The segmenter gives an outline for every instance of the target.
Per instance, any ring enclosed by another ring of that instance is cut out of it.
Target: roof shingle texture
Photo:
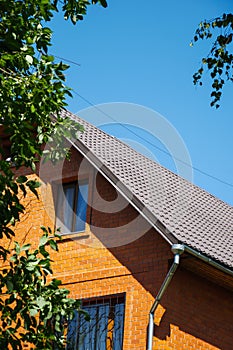
[[[205,191],[182,178],[155,162],[142,155],[121,141],[109,135],[87,122],[67,111],[63,111],[61,115],[74,119],[85,127],[85,132],[81,134],[79,139],[108,169],[113,174],[124,184],[153,215],[157,219],[170,231],[177,240],[227,266],[233,269],[233,207],[218,199]]]

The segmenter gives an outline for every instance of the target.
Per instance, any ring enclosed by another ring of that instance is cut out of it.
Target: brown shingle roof
[[[85,127],[85,132],[80,137],[78,144],[82,145],[88,150],[100,161],[104,164],[106,170],[122,183],[154,218],[154,223],[157,219],[171,233],[175,240],[185,244],[211,258],[229,267],[233,268],[233,207],[227,204],[168,170],[155,162],[142,155],[121,141],[109,135],[85,121],[64,110],[61,115],[66,116],[76,120]]]

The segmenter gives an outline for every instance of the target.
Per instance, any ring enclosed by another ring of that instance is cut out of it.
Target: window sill
[[[81,231],[77,232],[61,233],[59,233],[59,235],[61,238],[61,240],[58,239],[57,243],[61,243],[65,240],[67,240],[72,239],[70,240],[86,239],[90,238],[90,234],[88,232],[84,231]],[[54,236],[50,236],[49,238],[54,238]]]

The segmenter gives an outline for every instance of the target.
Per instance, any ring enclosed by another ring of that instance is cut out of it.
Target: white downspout
[[[173,276],[177,269],[180,261],[180,256],[184,251],[184,245],[180,244],[173,244],[171,248],[172,251],[174,255],[174,260],[172,265],[164,280],[162,285],[158,293],[152,306],[149,314],[149,318],[148,335],[147,350],[152,350],[153,344],[154,323],[154,314],[159,303],[163,295],[171,281]]]

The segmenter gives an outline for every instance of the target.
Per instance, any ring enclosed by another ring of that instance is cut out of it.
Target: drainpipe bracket
[[[173,244],[171,248],[171,252],[172,251],[174,255],[180,255],[184,252],[185,248],[183,244]]]

